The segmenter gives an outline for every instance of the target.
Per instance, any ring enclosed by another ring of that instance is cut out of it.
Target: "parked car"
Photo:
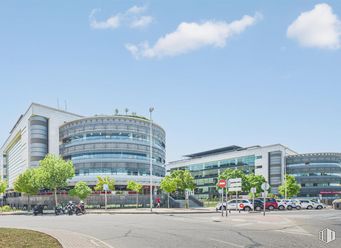
[[[266,198],[266,202],[265,203],[266,209],[273,210],[278,208],[278,204],[276,200],[277,199],[271,198]],[[262,201],[265,199],[260,198],[256,198]]]
[[[322,203],[317,200],[311,200],[314,204],[313,208],[314,207],[316,209],[321,209],[326,208],[326,205]]]
[[[278,207],[279,210],[283,210],[286,209],[291,210],[297,207],[295,202],[293,200],[289,199],[277,199]]]
[[[286,202],[282,199],[278,199],[276,200],[278,205],[278,210],[282,210],[286,209]]]
[[[226,201],[228,202],[218,203],[216,206],[216,210],[226,210],[226,205],[228,210],[233,210],[237,209],[240,210],[249,211],[253,209],[252,201],[243,199],[239,199],[237,200],[233,199],[233,200]],[[237,207],[237,203],[238,201],[238,205]]]
[[[254,211],[260,211],[264,209],[264,205],[263,201],[262,201],[259,199],[255,199],[254,202]],[[253,201],[251,200],[250,200],[251,202]]]
[[[308,210],[313,209],[318,207],[316,206],[315,208],[315,203],[310,200],[299,200],[300,207],[304,209],[310,209]],[[320,206],[319,206],[318,205],[319,209],[324,208]]]

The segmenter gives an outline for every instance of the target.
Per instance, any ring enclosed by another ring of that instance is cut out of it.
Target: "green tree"
[[[0,194],[6,193],[5,192],[7,188],[7,182],[2,180],[0,180]]]
[[[102,176],[97,176],[98,181],[95,187],[93,188],[97,191],[103,191],[103,185],[106,184],[108,185],[109,190],[114,191],[115,189],[115,180],[110,178],[109,176],[101,177]]]
[[[57,194],[57,189],[63,188],[67,186],[67,180],[72,178],[75,174],[74,167],[72,161],[65,161],[59,156],[48,154],[44,159],[40,161],[40,165],[38,168],[39,173],[38,174],[38,183],[41,188],[45,188],[54,191],[55,201],[56,206],[58,205]]]
[[[30,196],[33,195],[37,194],[40,188],[38,182],[39,171],[35,168],[31,168],[26,170],[21,174],[17,177],[14,183],[14,190],[17,192],[23,193],[27,195],[28,211],[30,211]]]
[[[298,184],[294,176],[292,175],[286,175],[286,178],[285,183],[280,186],[279,186],[278,190],[281,195],[284,196],[285,196],[285,191],[287,191],[287,197],[290,198],[299,194],[301,188],[300,184]]]
[[[246,188],[247,186],[246,191],[249,192],[250,192],[251,188],[254,187],[255,187],[257,191],[255,195],[257,195],[264,191],[261,188],[262,183],[266,182],[266,179],[261,175],[256,175],[252,173],[246,176],[247,183],[248,181]]]
[[[230,168],[225,170],[218,176],[219,181],[221,179],[227,180],[237,178],[241,178],[242,180],[242,191],[245,192],[249,191],[250,187],[249,182],[247,179],[246,175],[243,170],[238,169],[234,169]]]
[[[184,192],[186,190],[194,190],[196,186],[194,180],[194,179],[191,174],[188,170],[174,170],[176,171],[172,171],[170,177],[174,180],[176,184],[177,190]]]
[[[76,183],[73,189],[70,190],[69,193],[71,196],[75,196],[79,198],[81,200],[85,200],[92,192],[91,188],[84,182],[82,181],[80,181]]]
[[[134,181],[128,181],[127,188],[128,189],[133,191],[136,192],[136,208],[138,208],[138,198],[139,194],[141,191],[143,186],[141,186],[143,185]]]
[[[177,190],[178,191],[185,194],[187,190],[191,190],[191,191],[195,189],[196,185],[194,181],[194,179],[191,174],[190,171],[186,170],[174,170],[176,171],[172,171],[170,176],[172,177],[175,182]],[[189,206],[189,199],[186,199],[186,208],[190,207]]]
[[[170,206],[169,200],[170,198],[170,193],[172,193],[176,191],[177,187],[176,181],[171,176],[167,175],[161,180],[160,184],[160,188],[167,193],[168,197],[168,209]]]

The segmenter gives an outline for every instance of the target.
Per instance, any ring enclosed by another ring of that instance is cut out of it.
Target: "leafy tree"
[[[84,182],[82,181],[80,181],[76,183],[73,189],[70,190],[69,193],[71,196],[75,196],[79,198],[81,200],[85,200],[92,192],[91,188]]]
[[[57,196],[57,189],[63,188],[67,186],[67,180],[72,178],[75,174],[74,167],[72,161],[65,161],[60,157],[52,154],[48,154],[44,159],[40,161],[40,165],[38,168],[39,173],[38,174],[38,183],[41,188],[49,189],[54,191],[55,201],[56,206],[58,205]]]
[[[191,174],[188,170],[174,170],[176,171],[172,171],[170,176],[172,177],[175,182],[177,190],[178,191],[182,193],[185,193],[186,190],[194,190],[196,186],[194,179]],[[186,199],[186,208],[190,207],[189,206],[189,199]]]
[[[6,193],[5,192],[7,188],[7,182],[2,180],[0,180],[0,194]]]
[[[161,180],[160,184],[160,188],[166,192],[167,192],[168,196],[168,209],[170,206],[169,202],[170,194],[176,191],[177,187],[176,181],[171,176],[167,175]]]
[[[266,179],[261,175],[256,175],[252,173],[246,176],[247,183],[248,181],[246,191],[249,192],[250,192],[251,188],[254,187],[255,187],[257,191],[256,190],[256,195],[264,191],[261,188],[262,183],[266,182]]]
[[[136,192],[136,208],[138,208],[138,196],[141,191],[143,186],[141,186],[143,185],[134,181],[128,181],[127,188],[128,189]]]
[[[175,181],[177,190],[181,191],[190,190],[194,190],[196,186],[194,180],[194,179],[191,174],[188,170],[174,170],[176,171],[172,171],[170,177]]]
[[[284,196],[285,196],[285,188],[287,192],[287,197],[290,198],[299,194],[301,187],[297,182],[294,176],[292,175],[286,175],[286,178],[285,183],[280,186],[279,186],[278,190],[281,195]]]
[[[250,187],[249,182],[246,175],[243,171],[239,169],[234,169],[230,168],[225,170],[219,175],[218,179],[223,179],[227,180],[237,178],[241,178],[242,180],[242,191],[247,192],[245,191],[249,191]]]
[[[31,168],[26,170],[21,174],[17,177],[14,183],[14,189],[15,191],[27,194],[28,211],[30,211],[30,196],[33,195],[37,194],[40,188],[37,180],[39,171],[35,168]]]
[[[97,176],[98,181],[95,187],[93,188],[98,191],[103,191],[103,185],[106,184],[108,185],[109,190],[115,190],[115,180],[110,178],[109,176],[101,177],[102,176]]]

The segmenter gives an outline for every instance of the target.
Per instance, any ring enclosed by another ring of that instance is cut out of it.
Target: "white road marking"
[[[231,246],[242,248],[246,247],[244,246],[233,243],[221,240],[215,239],[210,239],[210,240],[222,243],[227,244]]]
[[[99,247],[101,246],[95,242],[95,241],[91,239],[90,242],[96,246]]]

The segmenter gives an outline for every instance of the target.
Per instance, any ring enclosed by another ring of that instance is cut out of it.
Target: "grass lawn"
[[[46,234],[34,231],[28,230],[19,229],[5,228],[0,228],[0,247],[13,248],[47,248],[45,247],[52,248],[62,248],[59,242],[54,238]]]

